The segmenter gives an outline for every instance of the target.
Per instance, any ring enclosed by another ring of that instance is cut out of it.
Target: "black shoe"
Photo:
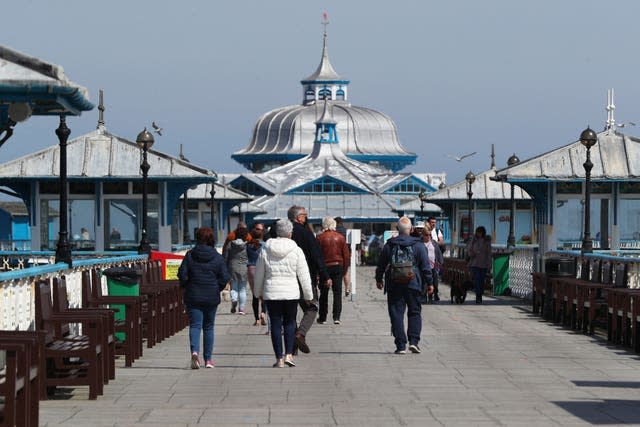
[[[436,292],[433,297],[433,300],[437,302],[440,301],[439,295]]]
[[[295,334],[295,344],[297,345],[298,349],[304,353],[310,353],[310,349],[306,343],[305,336],[298,332],[298,333]]]

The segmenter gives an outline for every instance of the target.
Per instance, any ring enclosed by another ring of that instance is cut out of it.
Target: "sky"
[[[527,1],[501,0],[396,1],[352,0],[221,0],[217,1],[111,0],[19,0],[3,5],[0,44],[63,67],[69,79],[89,89],[91,100],[97,105],[99,88],[105,91],[107,131],[131,140],[154,120],[164,129],[163,136],[157,136],[154,149],[176,156],[182,143],[186,157],[196,164],[223,174],[247,171],[229,157],[247,145],[256,119],[263,113],[282,106],[302,103],[301,79],[315,71],[321,57],[323,11],[329,15],[328,44],[331,63],[340,75],[350,80],[349,102],[381,111],[395,120],[402,146],[418,155],[417,162],[404,171],[447,173],[448,184],[462,180],[467,171],[481,172],[489,168],[491,144],[495,145],[497,167],[501,168],[514,152],[522,161],[574,141],[588,125],[599,131],[604,127],[607,88],[615,88],[616,122],[640,122],[640,87],[637,76],[640,69],[639,27],[640,3],[636,0],[547,0]],[[1,163],[56,144],[57,117],[34,117],[16,126],[14,135],[0,150]],[[72,139],[95,129],[99,113],[96,109],[68,119]],[[458,162],[449,157],[476,151],[475,155]],[[640,128],[625,127],[625,134],[640,135]]]

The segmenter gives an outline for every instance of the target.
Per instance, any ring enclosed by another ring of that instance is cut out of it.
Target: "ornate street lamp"
[[[590,215],[591,181],[591,172],[593,165],[590,158],[590,150],[597,142],[597,134],[589,128],[589,127],[580,134],[580,142],[586,149],[586,160],[583,165],[585,170],[585,190],[584,233],[581,251],[582,254],[593,252],[593,245],[590,234]]]
[[[66,125],[66,117],[61,114],[59,126],[55,132],[59,140],[60,153],[59,157],[60,167],[59,177],[60,195],[59,210],[60,208],[59,225],[59,238],[57,244],[55,256],[55,263],[62,262],[67,263],[71,268],[72,264],[71,251],[68,238],[68,224],[67,220],[68,206],[67,171],[67,141],[71,131]]]
[[[216,195],[215,187],[215,183],[211,183],[211,189],[210,193],[211,197],[210,211],[211,221],[211,228],[216,234],[215,227],[215,193]]]
[[[422,189],[418,195],[419,198],[421,203],[420,204],[420,208],[421,214],[420,218],[423,222],[424,220],[424,204],[427,199],[427,197],[423,189]]]
[[[147,235],[148,198],[148,173],[150,166],[147,161],[147,153],[154,143],[153,135],[147,131],[145,126],[143,131],[139,133],[136,139],[137,144],[143,152],[143,161],[140,167],[143,175],[143,194],[142,207],[143,211],[142,216],[142,232],[140,244],[138,248],[138,254],[150,254],[151,250]]]
[[[513,183],[510,183],[510,212],[509,229],[509,233],[507,241],[507,248],[514,248],[516,243],[514,228],[515,218],[515,208],[514,191],[514,187]],[[508,166],[512,166],[520,162],[519,158],[514,154],[508,159],[507,164]]]
[[[473,232],[472,209],[472,198],[473,194],[472,190],[472,186],[476,178],[472,171],[470,171],[466,174],[465,179],[467,183],[468,209],[468,238],[472,237]]]

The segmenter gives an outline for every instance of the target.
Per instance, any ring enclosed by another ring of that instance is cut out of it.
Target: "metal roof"
[[[29,102],[34,115],[67,114],[79,115],[81,111],[91,110],[94,106],[88,99],[89,98],[87,89],[70,81],[65,74],[62,67],[38,59],[0,45],[0,100],[15,102]]]
[[[94,131],[71,140],[67,146],[67,173],[70,180],[77,177],[98,179],[103,178],[137,179],[141,177],[140,165],[142,161],[142,151],[135,143],[107,132],[102,127]],[[0,179],[19,178],[50,179],[59,175],[59,146],[55,145],[0,165]],[[150,149],[148,153],[149,173],[149,179],[200,179],[207,182],[216,181],[216,174],[206,169],[195,166],[178,158]]]
[[[490,169],[476,175],[476,179],[472,186],[472,200],[510,200],[510,184],[502,182],[497,182],[490,179],[496,175],[496,169]],[[440,201],[459,200],[467,200],[467,182],[463,180],[435,192],[427,195],[427,199],[436,202]],[[531,198],[525,191],[516,186],[514,189],[514,199],[518,200]]]
[[[7,212],[12,216],[28,216],[27,206],[22,202],[0,202],[0,210],[3,210]]]
[[[230,186],[217,182],[215,184],[215,200],[244,201],[253,200],[254,197]],[[194,190],[193,188],[188,190],[188,198],[191,200],[195,199],[206,200],[210,200],[211,196],[210,192],[212,183],[199,184]]]
[[[583,164],[586,160],[586,148],[578,141],[577,141],[564,146],[524,161],[512,166],[497,171],[498,176],[512,182],[537,180],[556,181],[562,181],[581,180],[585,178],[585,172]],[[593,164],[591,175],[592,180],[640,180],[640,139],[611,130],[606,130],[597,134],[598,141],[591,149],[591,160]]]
[[[348,157],[355,157],[362,161],[384,163],[386,159],[401,161],[405,166],[414,162],[417,156],[407,150],[401,145],[394,121],[385,114],[369,108],[355,106],[343,101],[330,101],[330,105],[334,119],[337,121],[336,129],[339,136],[339,145]],[[318,103],[314,102],[307,105],[295,105],[274,109],[264,114],[257,120],[248,147],[234,153],[232,157],[243,164],[243,158],[252,158],[261,157],[267,160],[274,157],[295,155],[304,156],[312,152],[315,139],[316,122],[320,119],[324,107]]]

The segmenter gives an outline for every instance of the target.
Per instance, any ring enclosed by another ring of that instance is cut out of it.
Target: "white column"
[[[165,252],[171,252],[172,247],[171,246],[171,225],[159,225],[158,236],[158,240],[159,250]]]
[[[347,229],[347,241],[350,245],[351,254],[350,261],[350,268],[351,292],[350,290],[351,301],[355,300],[357,291],[356,278],[356,263],[357,257],[356,250],[356,245],[361,242],[361,229]]]

